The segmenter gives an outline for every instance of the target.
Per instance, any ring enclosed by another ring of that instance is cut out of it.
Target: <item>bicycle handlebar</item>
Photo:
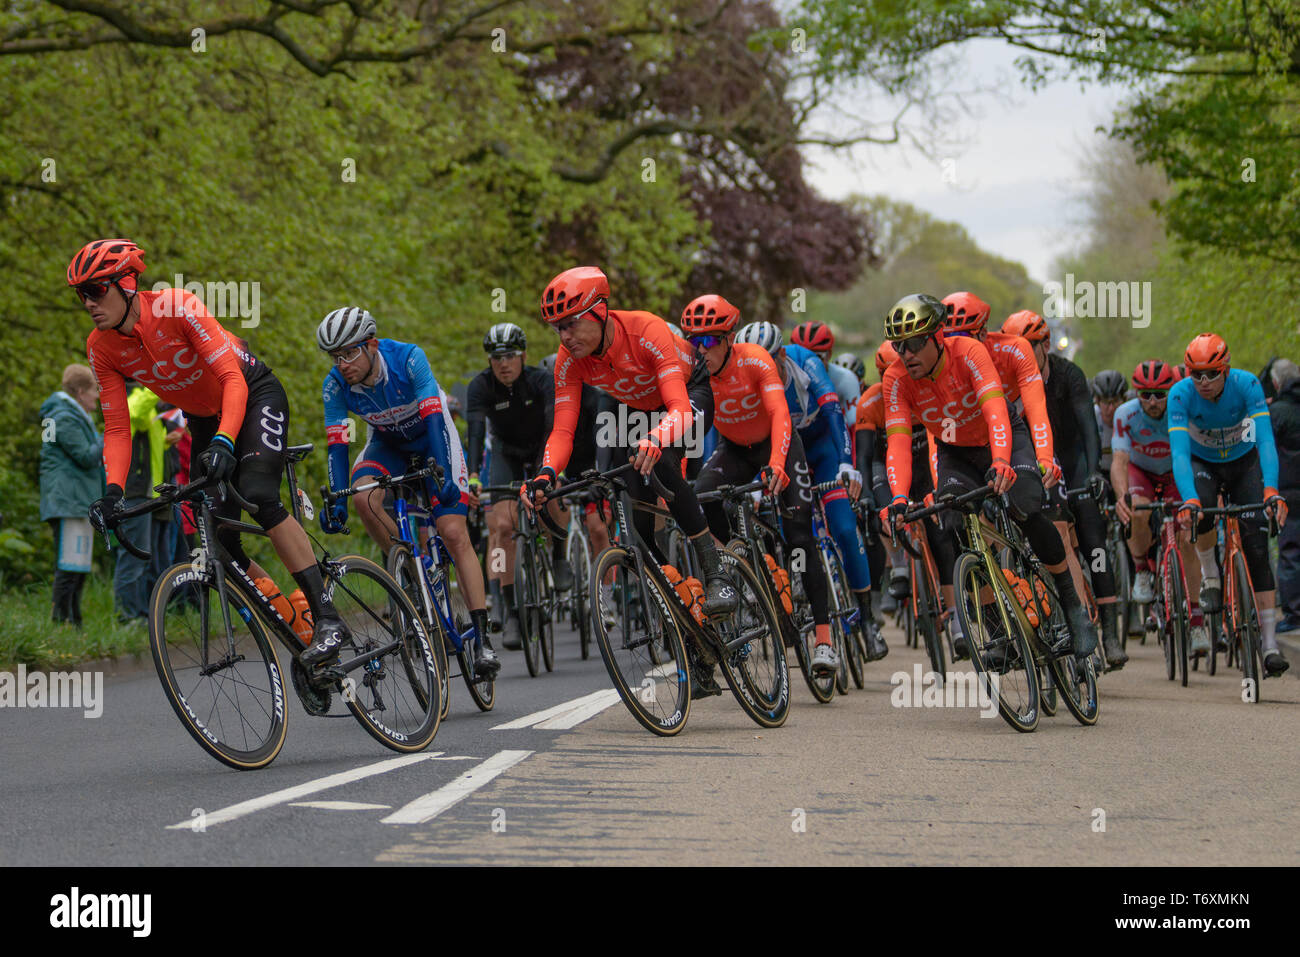
[[[210,476],[205,476],[183,486],[166,483],[155,486],[154,491],[158,493],[157,497],[133,506],[110,513],[108,524],[98,529],[108,543],[108,530],[116,531],[123,520],[154,512],[170,506],[176,502],[194,499],[214,483]],[[258,507],[244,498],[230,481],[222,481],[220,485],[226,493],[249,514],[257,514]],[[151,560],[153,553],[140,547],[117,531],[117,542],[130,553],[143,561]]]

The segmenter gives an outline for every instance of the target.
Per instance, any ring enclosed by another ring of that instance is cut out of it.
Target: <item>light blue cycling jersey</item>
[[[1172,468],[1167,418],[1153,419],[1144,412],[1139,399],[1132,399],[1119,406],[1115,413],[1112,446],[1112,453],[1122,452],[1128,455],[1131,464],[1151,475],[1166,475]]]
[[[1175,478],[1179,493],[1184,499],[1197,498],[1191,456],[1212,464],[1235,460],[1257,448],[1264,487],[1276,489],[1278,480],[1278,460],[1268,408],[1258,379],[1246,370],[1230,369],[1222,392],[1216,402],[1200,398],[1190,377],[1178,381],[1170,391],[1167,410],[1167,418]]]
[[[826,367],[817,355],[804,347],[792,344],[785,347],[786,396],[793,426],[804,439],[817,440],[828,433],[840,452],[841,462],[852,462],[848,433],[838,394],[832,383]],[[809,449],[811,442],[805,441],[805,451]]]
[[[376,360],[380,370],[373,386],[348,385],[336,365],[326,376],[323,386],[325,421],[329,450],[328,465],[331,488],[341,488],[349,484],[347,424],[349,411],[355,413],[368,423],[367,445],[376,440],[401,451],[423,451],[436,459],[446,472],[445,480],[465,488],[467,480],[464,457],[445,397],[432,372],[424,352],[417,345],[379,338]]]

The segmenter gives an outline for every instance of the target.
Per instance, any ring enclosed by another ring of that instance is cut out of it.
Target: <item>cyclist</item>
[[[173,288],[141,292],[138,281],[145,267],[143,250],[128,239],[104,239],[87,243],[70,261],[66,277],[96,325],[87,340],[87,355],[100,387],[105,426],[104,451],[107,491],[88,511],[92,525],[101,530],[116,524],[113,514],[121,509],[131,452],[131,438],[125,379],[132,378],[184,412],[192,438],[190,471],[193,481],[203,477],[230,481],[242,496],[258,508],[254,516],[308,601],[314,620],[312,646],[334,651],[350,636],[327,593],[307,534],[279,500],[285,462],[284,439],[289,427],[288,399],[280,382],[266,364],[250,353],[245,342],[224,329],[192,293]],[[245,572],[249,583],[267,574],[243,551],[237,531],[222,527],[217,540]],[[220,516],[238,520],[239,507],[229,500],[217,509]]]
[[[1158,358],[1140,362],[1133,373],[1133,387],[1138,390],[1137,398],[1124,402],[1114,413],[1113,457],[1110,469],[1111,482],[1116,498],[1116,514],[1120,521],[1131,525],[1128,544],[1136,572],[1132,595],[1133,602],[1144,604],[1154,600],[1153,565],[1149,555],[1152,543],[1149,512],[1133,510],[1131,506],[1147,504],[1157,499],[1170,502],[1180,502],[1174,478],[1166,416],[1169,391],[1178,379],[1175,369]],[[1199,600],[1200,568],[1193,554],[1189,531],[1183,528],[1178,535],[1188,589],[1190,636],[1192,653],[1209,652],[1209,638]]]
[[[923,293],[902,298],[885,317],[885,337],[894,343],[901,359],[886,370],[883,385],[887,442],[887,472],[892,500],[882,522],[900,516],[908,509],[912,467],[911,419],[916,415],[935,439],[938,494],[961,494],[989,481],[996,493],[1008,495],[1012,517],[1052,576],[1072,633],[1075,656],[1084,658],[1096,648],[1096,632],[1076,591],[1061,538],[1042,511],[1043,485],[1039,466],[1025,421],[1009,416],[996,366],[984,345],[968,337],[946,337],[942,331],[948,310],[943,302]],[[951,511],[944,518],[949,533],[957,531]]]
[[[878,511],[889,506],[891,495],[887,474],[883,392],[881,382],[870,387],[859,402],[858,420],[858,468],[871,477],[872,500],[876,511],[870,519],[878,522]],[[912,464],[909,497],[912,501],[930,501],[935,490],[928,429],[913,416],[911,431]],[[939,525],[933,521],[925,521],[923,527],[940,579],[941,597],[948,609],[953,608],[952,569],[956,561],[952,538],[941,533]],[[894,611],[898,601],[909,597],[911,586],[907,553],[902,547],[894,548],[890,536],[881,534],[878,539],[891,568],[891,578],[885,593],[891,601],[881,603],[884,611]],[[948,622],[953,638],[953,650],[958,660],[969,656],[968,647],[956,616],[948,615]],[[885,341],[877,350],[875,362],[883,381],[886,368],[899,360],[892,343]]]
[[[797,345],[783,346],[780,330],[772,323],[759,322],[747,325],[735,340],[739,343],[758,344],[767,349],[774,359],[784,385],[789,411],[814,483],[841,481],[849,487],[834,489],[821,495],[829,530],[837,545],[853,597],[860,610],[867,640],[867,659],[876,661],[888,654],[888,645],[875,627],[871,611],[870,566],[850,500],[861,494],[862,474],[855,466],[847,427],[837,392],[827,375],[825,362],[809,350]]]
[[[545,499],[545,488],[553,486],[571,458],[583,383],[597,387],[635,410],[659,414],[658,423],[636,442],[633,464],[643,478],[651,473],[673,496],[668,508],[692,545],[705,579],[705,612],[711,617],[727,616],[737,608],[737,593],[722,570],[718,554],[693,488],[682,476],[683,440],[690,429],[701,435],[711,426],[713,414],[712,393],[704,363],[696,361],[688,343],[672,334],[664,320],[648,312],[609,309],[610,288],[606,275],[597,267],[585,266],[568,269],[551,280],[540,299],[541,316],[558,332],[561,343],[555,369],[555,421],[545,446],[541,472],[520,492],[526,507],[534,508]],[[638,532],[662,565],[668,562],[655,542],[653,514],[638,510],[633,518]],[[657,495],[647,483],[634,483],[636,500],[652,503]]]
[[[808,349],[820,359],[836,392],[847,428],[851,433],[856,412],[856,403],[861,391],[860,377],[854,377],[852,373],[841,366],[832,364],[830,360],[835,341],[834,333],[829,326],[821,322],[809,321],[798,325],[791,331],[791,344]]]
[[[792,426],[791,412],[785,398],[778,360],[762,345],[734,335],[740,311],[721,296],[708,294],[691,301],[683,312],[681,326],[708,366],[716,413],[714,421],[719,433],[718,445],[701,470],[696,488],[703,493],[723,485],[745,483],[765,468],[770,472],[768,490],[780,494],[790,514],[782,520],[783,535],[793,552],[801,549],[805,558],[803,579],[815,626],[815,644],[810,668],[815,675],[831,674],[839,665],[839,656],[832,643],[829,622],[828,582],[817,552],[812,525],[813,496],[808,466],[799,434]],[[723,505],[715,501],[705,511],[714,535],[724,543],[731,537]],[[747,325],[752,340],[757,326],[769,323]],[[821,365],[814,356],[809,361]]]
[[[527,336],[516,323],[494,323],[484,337],[483,348],[489,359],[489,367],[473,378],[467,386],[466,410],[470,469],[469,484],[477,496],[485,441],[490,431],[491,451],[487,464],[489,485],[501,486],[526,480],[525,469],[540,462],[543,442],[550,429],[554,407],[553,377],[547,370],[526,364]],[[509,613],[515,606],[515,505],[508,499],[498,499],[487,510],[490,585],[493,602],[492,630],[505,629],[508,617],[513,623],[502,640],[507,649],[522,648],[520,622]],[[556,589],[563,591],[572,587],[572,571],[567,559],[566,541],[556,536],[551,545]],[[551,513],[561,527],[567,525],[567,516],[553,503]]]
[[[1108,369],[1098,373],[1090,383],[1101,443],[1098,468],[1104,478],[1110,476],[1112,465],[1112,445],[1116,410],[1125,402],[1129,384],[1121,372]]]
[[[337,490],[372,476],[402,474],[412,456],[435,460],[445,472],[440,487],[428,482],[436,528],[456,566],[457,580],[469,609],[477,639],[475,673],[482,678],[491,678],[501,666],[488,634],[482,572],[470,538],[466,519],[468,504],[465,458],[443,393],[433,375],[423,350],[415,345],[377,337],[377,324],[368,311],[351,305],[331,311],[319,324],[316,335],[318,347],[333,360],[322,386],[330,487]],[[385,491],[376,487],[354,497],[364,526],[387,559],[398,530],[384,506]],[[367,422],[367,441],[349,475],[350,412]],[[348,510],[346,497],[321,510],[322,531],[336,534],[346,525]],[[302,656],[320,662],[331,656],[329,651],[315,651],[315,642]]]
[[[1079,365],[1051,352],[1050,331],[1044,318],[1027,309],[1011,315],[1003,324],[1003,332],[1019,336],[1029,343],[1043,379],[1048,418],[1052,434],[1057,437],[1053,450],[1066,480],[1057,487],[1053,510],[1071,570],[1081,584],[1084,576],[1073,546],[1074,539],[1089,561],[1092,590],[1097,606],[1108,670],[1119,670],[1127,660],[1119,634],[1117,595],[1114,572],[1104,560],[1099,571],[1092,560],[1106,554],[1106,529],[1095,496],[1102,491],[1104,481],[1096,472],[1101,448],[1088,380]],[[1065,489],[1090,486],[1094,492],[1066,500]]]
[[[1240,504],[1264,502],[1264,511],[1273,513],[1279,524],[1285,524],[1288,506],[1278,492],[1278,459],[1269,412],[1259,380],[1246,370],[1233,369],[1227,343],[1217,335],[1203,332],[1189,343],[1184,358],[1189,377],[1171,387],[1168,405],[1168,424],[1175,481],[1184,506],[1179,513],[1181,522],[1197,521],[1198,556],[1202,577],[1200,596],[1202,609],[1209,614],[1220,610],[1221,588],[1215,553],[1214,518],[1198,514],[1203,502],[1213,506],[1222,492],[1227,500]],[[1275,632],[1275,593],[1263,513],[1252,512],[1239,515],[1242,546],[1255,590],[1266,676],[1272,677],[1284,673],[1290,665],[1278,647]]]

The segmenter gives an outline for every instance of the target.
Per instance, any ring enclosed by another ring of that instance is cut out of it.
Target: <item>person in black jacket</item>
[[[523,330],[512,322],[492,325],[483,342],[490,366],[468,383],[465,414],[468,432],[468,460],[470,492],[476,494],[483,466],[486,437],[492,436],[487,485],[500,486],[528,480],[535,472],[552,425],[554,410],[554,379],[539,367],[526,365],[527,338]],[[509,609],[515,608],[513,539],[516,504],[512,498],[498,497],[486,512],[489,536],[488,567],[494,631],[504,629]],[[556,537],[551,544],[556,589],[566,591],[573,586],[573,574],[566,555],[566,540]],[[522,647],[518,620],[506,633],[503,645],[510,650]],[[568,516],[554,503],[551,514],[562,528],[567,526]]]
[[[1300,370],[1293,361],[1282,359],[1271,364],[1270,376],[1276,392],[1269,411],[1279,463],[1279,492],[1292,508],[1300,504]],[[1278,604],[1281,614],[1276,630],[1280,632],[1300,631],[1300,521],[1291,520],[1281,529],[1278,540],[1279,554],[1277,573]]]

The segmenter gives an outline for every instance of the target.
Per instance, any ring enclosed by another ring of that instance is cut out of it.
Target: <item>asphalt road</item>
[[[1291,675],[1264,683],[1261,704],[1242,703],[1237,675],[1193,673],[1188,689],[1165,680],[1159,647],[1129,645],[1134,659],[1125,670],[1101,679],[1101,718],[1094,728],[1079,727],[1063,709],[1028,736],[972,709],[893,707],[890,676],[922,659],[891,629],[891,656],[869,667],[869,687],[818,706],[795,675],[792,715],[782,729],[764,730],[749,721],[728,696],[696,702],[683,734],[662,740],[641,729],[614,696],[599,658],[582,662],[573,634],[557,632],[556,672],[529,679],[519,652],[508,652],[494,713],[479,714],[456,678],[450,714],[427,753],[401,757],[378,746],[349,715],[311,719],[292,696],[287,743],[271,767],[254,773],[230,771],[198,749],[171,712],[149,663],[108,676],[102,717],[55,709],[0,709],[0,865],[271,864],[586,864],[1300,864],[1296,731],[1300,724],[1300,681]]]

